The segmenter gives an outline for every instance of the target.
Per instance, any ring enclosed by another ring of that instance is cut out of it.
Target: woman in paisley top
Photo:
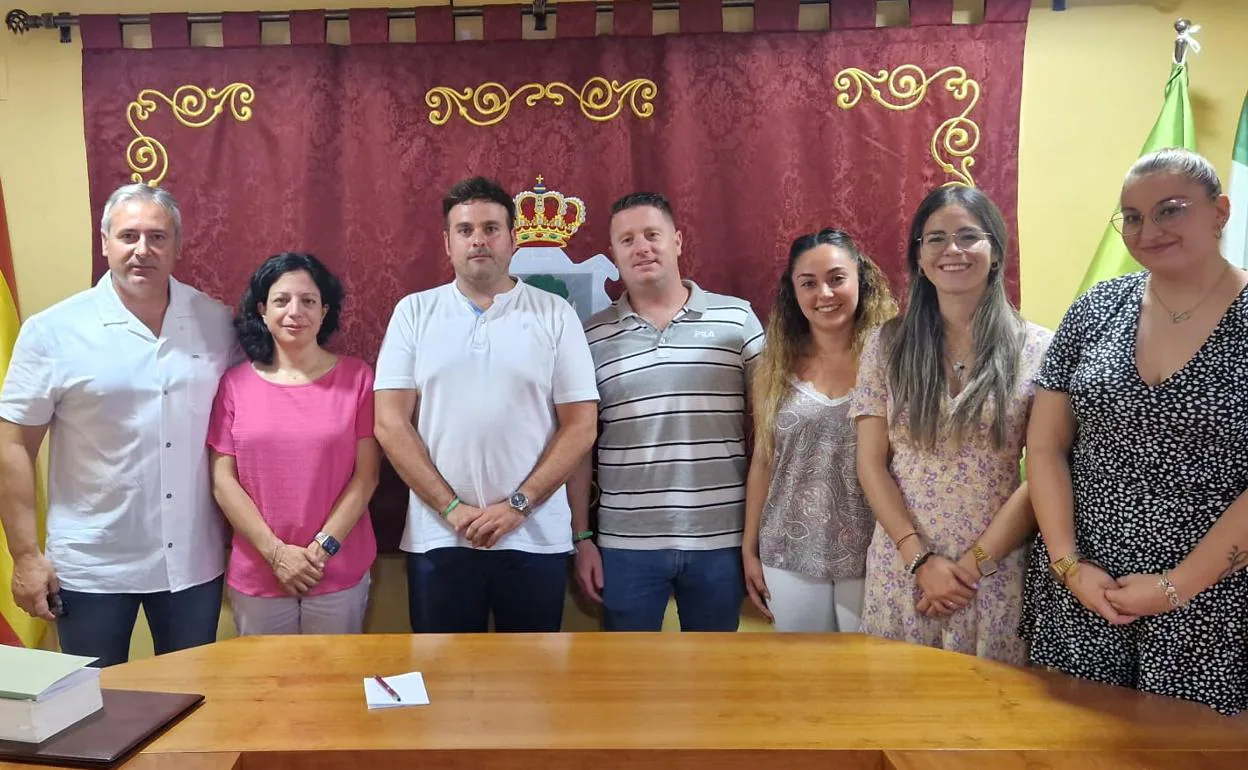
[[[1140,158],[1127,175],[1115,221],[1131,254],[1147,271],[1100,283],[1077,300],[1065,316],[1041,370],[1029,435],[1029,475],[1041,536],[1028,571],[1022,632],[1031,640],[1031,661],[1082,677],[1204,703],[1228,715],[1248,709],[1248,550],[1248,276],[1219,257],[1218,240],[1229,218],[1229,204],[1213,168],[1204,158],[1185,150],[1166,150]]]
[[[753,380],[755,444],[748,478],[743,556],[747,590],[754,605],[782,631],[857,631],[861,611],[865,555],[874,522],[858,484],[855,466],[855,429],[848,415],[848,395],[856,379],[858,354],[868,333],[896,314],[897,307],[882,272],[843,231],[826,229],[796,238],[791,247],[787,266],[780,279],[767,333],[767,344]]]
[[[862,629],[868,633],[1017,664],[1025,662],[1025,647],[1018,633],[1026,542],[1035,526],[1025,483],[1020,483],[1020,463],[1032,397],[1032,381],[1051,336],[1048,331],[1024,321],[1010,304],[1005,291],[1006,226],[998,209],[979,189],[948,185],[931,192],[920,205],[912,221],[907,258],[911,288],[906,313],[867,340],[850,411],[858,421],[858,476],[878,523],[868,554]]]

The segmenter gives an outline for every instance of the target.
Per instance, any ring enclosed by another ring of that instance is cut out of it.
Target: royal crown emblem
[[[564,248],[585,220],[585,205],[581,199],[545,189],[543,176],[538,175],[533,189],[520,192],[514,199],[516,209],[515,226],[515,246],[520,247],[541,244],[551,244]]]

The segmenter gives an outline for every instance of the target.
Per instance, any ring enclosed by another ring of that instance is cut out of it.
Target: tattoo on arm
[[[1248,550],[1241,550],[1238,545],[1233,545],[1228,556],[1228,566],[1220,575],[1218,579],[1219,581],[1228,577],[1242,569],[1248,565]]]

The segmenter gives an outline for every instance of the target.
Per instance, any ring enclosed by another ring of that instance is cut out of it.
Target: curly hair
[[[290,272],[303,271],[308,273],[318,288],[322,303],[328,308],[317,335],[317,343],[323,346],[338,328],[340,315],[346,294],[341,282],[314,256],[304,253],[282,252],[267,259],[252,275],[242,296],[234,323],[241,347],[250,361],[267,365],[273,363],[275,342],[259,310],[259,304],[267,302],[270,289],[280,277]]]
[[[860,251],[850,235],[840,229],[826,228],[817,232],[800,236],[791,244],[787,266],[779,280],[774,304],[767,324],[765,349],[753,376],[753,411],[755,423],[755,439],[766,456],[772,453],[774,420],[780,404],[789,391],[792,373],[811,340],[810,324],[799,305],[793,283],[793,271],[798,258],[817,246],[828,245],[845,250],[855,261],[858,284],[858,303],[854,313],[853,351],[855,358],[860,354],[868,334],[898,314],[898,307],[885,276],[876,263]]]

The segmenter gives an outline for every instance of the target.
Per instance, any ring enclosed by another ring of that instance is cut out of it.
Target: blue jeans
[[[567,580],[568,554],[536,554],[513,550],[488,551],[462,547],[448,547],[407,555],[409,618],[414,633],[482,633],[487,631],[491,612],[498,632],[558,632],[561,627]]]
[[[221,608],[223,576],[213,580],[181,591],[134,594],[101,594],[60,590],[63,612],[56,623],[61,650],[66,654],[96,657],[95,667],[103,667],[127,662],[138,609],[142,605],[152,636],[154,652],[158,655],[215,642]]]
[[[682,550],[638,550],[602,548],[604,628],[609,631],[660,631],[668,601],[674,592],[682,631],[737,631],[745,589],[740,547],[704,551]]]

